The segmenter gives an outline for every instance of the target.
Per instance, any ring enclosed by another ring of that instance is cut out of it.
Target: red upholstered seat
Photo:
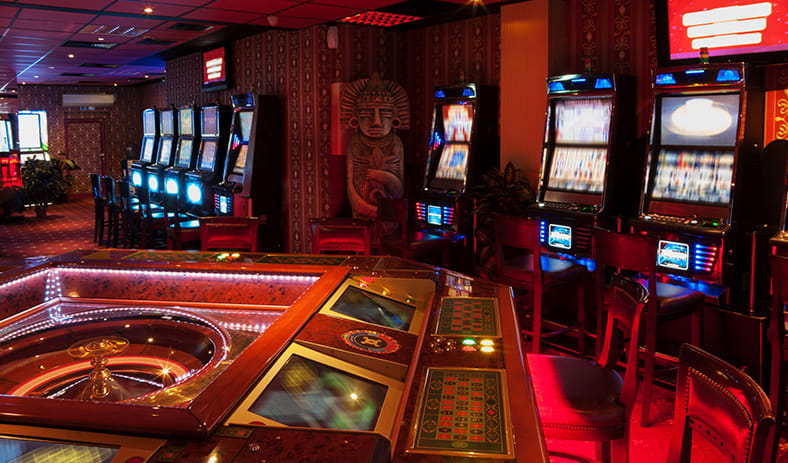
[[[788,360],[788,342],[786,342],[786,334],[788,327],[785,311],[788,304],[788,257],[777,255],[770,255],[771,281],[773,292],[767,335],[769,341],[770,359],[770,366],[769,397],[774,408],[777,424],[770,437],[770,451],[776,455],[778,450],[781,432],[786,427],[786,399],[786,370],[785,365]]]
[[[256,217],[214,216],[216,217],[199,217],[200,246],[202,251],[223,250],[257,252],[258,248],[260,220]]]
[[[333,253],[351,253],[367,255],[371,252],[372,221],[349,218],[316,218],[310,220],[312,235],[312,254]]]

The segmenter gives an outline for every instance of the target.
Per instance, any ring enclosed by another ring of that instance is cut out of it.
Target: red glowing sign
[[[227,87],[227,59],[225,47],[221,47],[213,50],[207,51],[203,53],[203,88],[206,90],[216,90]]]

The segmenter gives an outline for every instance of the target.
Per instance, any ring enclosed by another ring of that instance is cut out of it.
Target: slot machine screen
[[[143,131],[144,135],[156,135],[156,127],[155,112],[152,110],[147,110],[143,112]]]
[[[554,224],[550,224],[548,228],[547,244],[551,247],[570,250],[572,246],[572,228],[569,226]]]
[[[446,105],[442,107],[442,113],[445,138],[446,142],[470,142],[473,125],[474,108],[473,104],[458,104]]]
[[[719,94],[667,96],[660,97],[660,145],[666,145],[725,146],[733,147],[736,143],[739,114],[739,107],[740,95],[736,94]]]
[[[564,190],[587,193],[601,193],[604,189],[604,184],[608,150],[604,148],[589,148],[558,146],[554,150],[550,165],[549,176],[547,183],[547,188],[553,190]]]
[[[143,140],[142,154],[140,160],[144,162],[152,162],[155,140],[152,138],[145,137]]]
[[[0,152],[9,152],[13,150],[13,138],[11,129],[11,125],[10,121],[6,120],[0,120]]]
[[[575,98],[573,99],[559,99],[555,101],[554,120],[555,140],[556,144],[607,144],[609,138],[612,112],[612,98]]]
[[[330,310],[348,317],[381,326],[405,331],[409,330],[415,311],[415,307],[395,301],[349,285]]]
[[[217,140],[207,140],[207,139],[203,141],[203,149],[199,168],[200,170],[211,171],[213,170],[216,158],[217,144]]]
[[[248,145],[241,145],[233,169],[233,174],[243,175],[244,173],[247,160]]]
[[[240,132],[241,138],[243,143],[248,143],[250,137],[252,125],[253,111],[239,111],[238,116],[240,128]]]
[[[179,167],[189,167],[191,163],[191,159],[193,152],[193,139],[189,138],[183,138],[179,140],[179,151],[176,160],[176,165]]]
[[[179,120],[179,135],[192,136],[194,135],[194,131],[193,110],[188,108],[184,108],[179,110],[178,114]]]
[[[170,135],[174,134],[174,130],[173,111],[169,110],[161,112],[160,122],[161,132],[162,135]]]
[[[661,150],[659,155],[651,193],[651,198],[664,200],[726,205],[730,202],[733,173],[734,155],[732,151],[725,152]]]
[[[202,135],[207,136],[219,136],[219,120],[218,122],[219,114],[218,107],[214,106],[203,107],[201,113],[202,123],[201,125]]]
[[[170,159],[171,155],[173,139],[169,138],[163,138],[160,142],[160,146],[158,164],[167,165],[170,163]]]
[[[660,266],[676,270],[687,270],[689,267],[689,263],[690,257],[688,244],[671,241],[659,240],[658,247],[657,264]]]
[[[435,175],[435,179],[454,180],[464,182],[466,178],[467,165],[469,154],[469,144],[450,143],[444,146]]]
[[[20,151],[39,151],[43,149],[42,129],[41,126],[42,122],[39,112],[33,112],[25,113],[21,112],[17,115],[19,138],[19,145]]]
[[[0,461],[7,462],[45,462],[43,461],[110,463],[118,452],[118,448],[87,444],[37,440],[12,437],[0,437]]]

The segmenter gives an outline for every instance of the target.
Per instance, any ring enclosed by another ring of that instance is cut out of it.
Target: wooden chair
[[[179,206],[180,202],[178,194],[163,194],[165,231],[167,242],[167,248],[171,250],[192,249],[186,243],[192,243],[195,248],[199,247],[195,244],[200,238],[200,223],[197,217],[190,216],[181,212]]]
[[[233,251],[258,252],[259,230],[260,222],[258,217],[212,216],[199,218],[200,242],[202,251],[213,251],[218,250]]]
[[[138,202],[132,202],[131,187],[129,182],[125,180],[117,180],[116,185],[118,196],[118,206],[120,211],[121,225],[121,229],[123,233],[123,247],[128,248],[134,248],[139,239],[141,244],[142,236],[142,214]]]
[[[89,176],[91,183],[93,200],[94,202],[94,232],[93,241],[101,245],[104,240],[103,236],[106,225],[106,206],[104,201],[104,197],[101,186],[101,175],[94,173],[90,173]]]
[[[767,332],[770,353],[769,396],[774,409],[777,423],[771,437],[770,450],[776,456],[779,445],[781,431],[786,427],[786,410],[785,406],[786,384],[786,371],[785,364],[788,359],[788,344],[786,340],[786,331],[785,327],[786,319],[785,310],[788,305],[788,257],[773,254],[769,256],[771,269],[772,299]]]
[[[375,249],[379,254],[396,256],[421,262],[448,267],[451,263],[451,242],[447,237],[424,230],[417,230],[411,228],[409,200],[403,198],[380,198],[377,204],[378,208],[375,235],[373,239],[376,243]]]
[[[631,413],[636,400],[638,380],[638,339],[643,328],[644,312],[649,292],[637,281],[615,273],[608,288],[609,309],[598,360],[557,355],[527,354],[527,360],[532,380],[541,423],[546,438],[597,442],[598,454],[603,462],[617,461],[628,462]],[[616,368],[617,362],[625,358],[625,373],[623,378]],[[557,452],[549,452],[555,456],[583,460],[578,456],[571,456]]]
[[[652,236],[618,233],[599,228],[594,228],[594,258],[596,262],[597,314],[598,327],[604,311],[605,305],[602,296],[605,292],[606,276],[610,271],[629,272],[639,275],[651,295],[647,312],[647,328],[644,334],[645,349],[643,367],[644,386],[641,390],[642,394],[642,407],[641,422],[642,426],[648,426],[650,422],[649,416],[656,359],[656,335],[659,323],[684,317],[690,317],[690,343],[701,346],[702,313],[704,293],[669,283],[657,282],[657,259],[658,239]]]
[[[725,460],[732,463],[765,463],[774,461],[767,444],[771,432],[776,425],[770,400],[756,382],[739,369],[695,346],[684,344],[680,351],[673,427],[667,459],[667,463],[684,463],[691,462],[692,436],[700,436],[710,442],[725,456]]]
[[[137,197],[139,202],[138,206],[141,216],[142,225],[141,242],[142,247],[149,249],[166,247],[166,229],[165,210],[159,205],[151,202],[150,197],[150,193],[146,185],[136,189]]]
[[[546,291],[573,289],[576,295],[576,324],[559,330],[555,333],[566,333],[573,330],[578,336],[578,352],[585,357],[585,325],[586,321],[585,288],[587,273],[586,267],[562,259],[543,249],[539,237],[539,224],[538,220],[501,215],[496,215],[494,219],[496,266],[499,282],[528,292],[532,310],[532,352],[540,353],[543,335],[544,296]]]
[[[312,254],[339,253],[369,255],[371,251],[372,231],[373,225],[372,221],[350,218],[314,218],[310,220],[312,237]]]

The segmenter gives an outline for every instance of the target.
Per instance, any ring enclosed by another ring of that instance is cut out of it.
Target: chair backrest
[[[316,218],[310,220],[312,236],[312,254],[318,254],[329,252],[338,252],[357,253],[367,255],[371,253],[372,229],[372,222],[367,220],[348,218]]]
[[[120,179],[116,181],[116,186],[118,198],[118,205],[123,212],[131,212],[132,208],[131,203],[131,188],[130,183],[126,180]]]
[[[611,231],[596,227],[593,234],[594,244],[594,258],[597,263],[606,266],[634,272],[652,274],[656,270],[658,238],[648,235],[633,235]]]
[[[255,217],[217,216],[199,217],[200,227],[201,251],[224,250],[258,252],[259,219]]]
[[[101,176],[101,185],[103,196],[103,198],[107,205],[111,206],[115,206],[117,203],[117,198],[114,178],[110,176]]]
[[[408,227],[409,203],[406,198],[379,198],[377,204],[377,217],[376,232],[379,236],[376,239],[380,239],[384,236],[388,238],[397,237],[397,240],[387,239],[388,244],[397,241],[397,253],[400,257],[409,258]]]
[[[534,219],[515,217],[503,215],[496,215],[493,220],[495,239],[496,267],[499,281],[506,284],[515,285],[536,281],[542,281],[541,258],[542,247],[539,238],[539,221]]]
[[[695,346],[684,344],[680,350],[673,428],[667,459],[668,463],[690,462],[693,436],[701,436],[717,447],[725,456],[727,461],[734,463],[759,463],[767,461],[771,453],[767,447],[767,441],[775,420],[770,402],[758,384],[741,370]]]
[[[104,199],[103,197],[101,185],[101,176],[96,173],[90,173],[89,176],[91,183],[92,193],[94,201],[100,201]]]

